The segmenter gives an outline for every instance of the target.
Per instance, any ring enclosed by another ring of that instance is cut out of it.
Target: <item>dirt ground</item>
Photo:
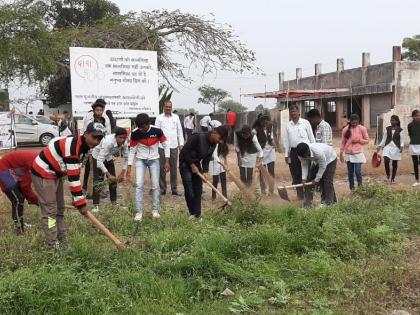
[[[411,158],[408,153],[406,148],[403,153],[403,159],[399,162],[399,166],[396,181],[393,185],[388,184],[392,189],[399,190],[415,190],[410,186],[414,181]],[[361,167],[365,183],[380,183],[384,184],[385,174],[383,162],[379,168],[373,168],[370,164],[370,158],[375,150],[375,146],[372,139],[371,143],[367,146],[366,155],[368,162]],[[338,162],[335,180],[335,186],[337,197],[341,198],[350,196],[347,179],[347,170],[345,164]],[[283,153],[277,153],[275,172],[275,177],[276,185],[291,184],[291,178],[288,166],[285,163]],[[172,196],[170,193],[161,197],[161,201],[164,208],[171,208],[186,209],[185,201],[183,195],[183,188],[180,175],[178,173],[178,190],[181,196]],[[131,182],[127,182],[119,185],[118,195],[120,204],[124,204],[134,200],[134,188],[132,184],[135,182],[135,172],[133,171]],[[221,206],[223,202],[220,198],[214,203],[211,202],[211,189],[204,184],[203,207],[204,211],[209,210],[214,210]],[[264,204],[270,206],[279,206],[288,204],[288,202],[281,199],[275,191],[275,194],[270,196],[266,195],[262,196],[261,201]],[[228,157],[228,163],[231,170],[239,177],[239,169],[237,166],[236,156],[231,145]],[[150,188],[149,176],[146,176],[145,199],[145,210],[149,209],[151,202],[148,192]],[[228,197],[236,194],[240,191],[228,176]],[[254,173],[254,182],[253,187],[259,192],[259,184],[258,173]],[[289,196],[296,205],[300,207],[300,202],[296,200],[296,195],[294,191],[290,191]],[[116,161],[117,175],[120,171],[122,166],[122,159],[118,158]],[[339,152],[339,138],[335,138],[334,143],[337,153]],[[26,147],[21,150],[41,150],[41,147]],[[109,201],[103,197],[100,203],[106,205]],[[315,196],[315,206],[319,201],[319,196]],[[67,189],[66,196],[70,203],[70,195]],[[169,185],[169,173],[167,179]]]

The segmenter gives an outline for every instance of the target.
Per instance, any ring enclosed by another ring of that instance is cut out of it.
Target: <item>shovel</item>
[[[251,196],[251,198],[255,198],[255,194],[249,188],[245,186],[241,180],[228,168],[226,168],[221,162],[217,162],[222,166],[223,166],[226,172],[227,172],[241,192],[246,192],[246,196],[247,195]]]
[[[227,206],[231,206],[232,204],[215,186],[209,181],[199,172],[195,173],[217,194],[220,196],[225,203],[225,204],[221,206],[221,209],[223,209]]]
[[[109,239],[110,239],[119,250],[123,250],[125,249],[125,245],[107,229],[90,211],[88,211],[83,215],[91,221],[93,225],[94,225]],[[72,206],[66,205],[65,207],[68,209],[76,209],[76,208]]]
[[[290,201],[290,199],[288,195],[287,189],[302,187],[311,186],[315,184],[312,182],[307,182],[309,183],[304,183],[300,184],[285,186],[279,186],[277,187],[279,195],[283,200]]]

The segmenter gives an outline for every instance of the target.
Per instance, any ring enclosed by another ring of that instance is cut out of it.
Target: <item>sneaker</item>
[[[24,229],[26,229],[24,230],[29,229],[33,227],[33,225],[26,223],[24,223]]]
[[[412,184],[412,187],[416,187],[420,185],[420,182],[416,182]]]
[[[159,219],[161,217],[158,211],[153,211],[152,213],[152,217],[156,219]]]
[[[142,214],[143,213],[139,212],[137,213],[136,214],[134,220],[138,222],[142,221]]]
[[[94,205],[92,209],[91,210],[92,213],[96,213],[99,212],[99,205]]]

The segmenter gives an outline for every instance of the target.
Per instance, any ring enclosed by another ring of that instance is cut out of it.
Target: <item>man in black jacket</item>
[[[188,138],[179,155],[179,167],[184,189],[186,201],[191,217],[200,218],[201,212],[202,179],[197,174],[198,172],[202,172],[205,178],[209,179],[208,175],[209,163],[217,144],[225,142],[228,134],[228,130],[226,126],[220,126],[210,132],[198,133]]]

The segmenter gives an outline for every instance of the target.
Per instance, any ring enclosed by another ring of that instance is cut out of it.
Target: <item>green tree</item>
[[[239,41],[229,25],[219,23],[212,19],[207,19],[197,15],[175,11],[160,10],[122,15],[118,14],[118,8],[110,2],[105,0],[49,1],[20,0],[0,5],[0,81],[7,83],[18,78],[31,82],[38,82],[44,86],[50,105],[55,106],[70,100],[69,59],[69,46],[153,50],[157,51],[159,72],[168,86],[172,87],[175,82],[192,82],[188,69],[190,64],[199,65],[203,75],[219,70],[236,72],[251,71],[261,72],[255,65],[255,55]],[[185,63],[181,64],[175,56],[173,47],[177,47],[177,51],[184,59]]]
[[[243,112],[247,110],[247,107],[244,106],[240,103],[233,100],[224,100],[226,101],[222,101],[219,105],[218,111],[221,112],[227,112],[228,109],[238,113]]]
[[[402,46],[404,50],[402,57],[404,60],[413,61],[419,61],[420,59],[420,35],[415,35],[412,37],[404,38]]]
[[[209,85],[205,85],[200,87],[199,86],[198,92],[199,91],[201,96],[198,99],[198,103],[208,104],[212,106],[213,110],[213,112],[216,112],[217,105],[218,107],[224,99],[230,96],[230,94],[226,91],[222,89],[213,87]]]

